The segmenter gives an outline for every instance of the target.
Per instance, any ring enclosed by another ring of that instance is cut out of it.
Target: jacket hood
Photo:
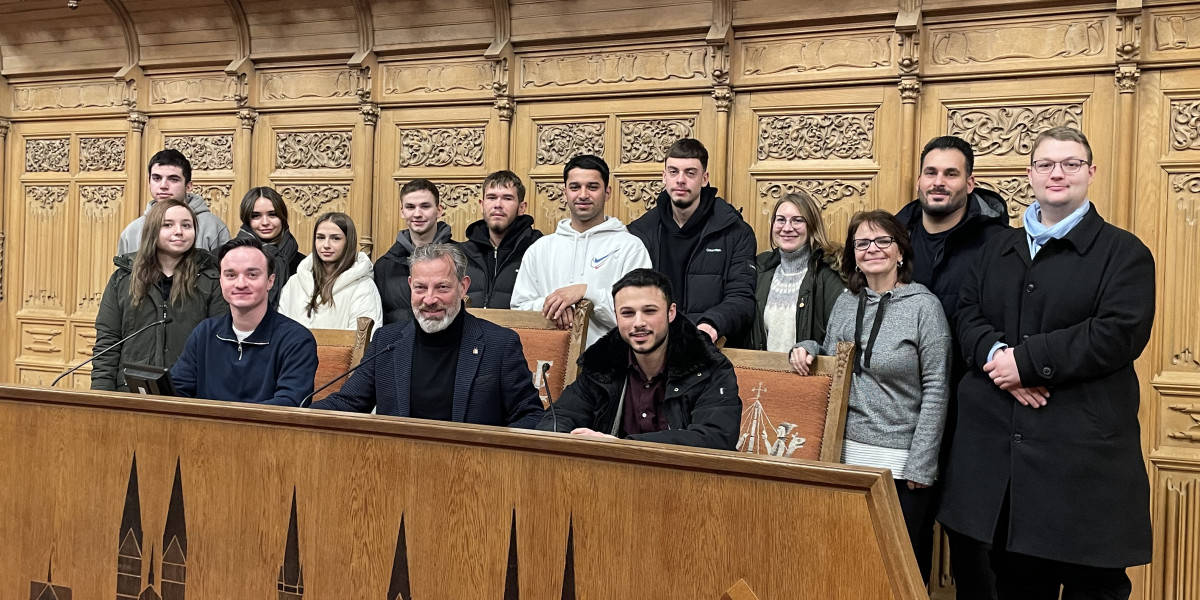
[[[534,218],[529,215],[518,215],[510,225],[501,242],[500,248],[507,248],[517,244],[519,240],[533,228]],[[466,232],[466,239],[482,246],[492,247],[489,230],[485,219],[481,219],[468,225]]]
[[[670,379],[676,379],[690,375],[703,365],[719,361],[722,356],[720,350],[707,341],[707,336],[699,331],[681,312],[677,312],[675,320],[668,326],[666,370]],[[609,382],[624,375],[629,365],[629,346],[621,336],[618,328],[613,328],[580,356],[578,363],[583,370],[594,372],[599,380]]]
[[[967,199],[967,212],[964,218],[957,227],[964,223],[977,221],[982,222],[995,220],[1007,225],[1009,219],[1007,205],[1003,199],[998,193],[980,186],[976,186]],[[896,217],[911,231],[921,217],[920,198],[913,200],[896,213]]]
[[[928,295],[936,299],[931,291],[922,284],[914,282],[900,286],[891,290],[891,297],[893,301],[906,298],[923,295]],[[864,287],[862,291],[866,292],[869,298],[877,298],[881,295],[868,288]]]
[[[440,221],[436,223],[436,232],[432,243],[446,243],[451,241],[452,233],[452,226]],[[406,251],[403,256],[411,255],[415,248],[411,238],[411,231],[408,229],[404,229],[397,234],[396,243]]]
[[[335,295],[364,279],[373,280],[373,266],[369,258],[365,253],[359,252],[354,263],[336,279],[333,291]],[[302,260],[297,269],[296,273],[289,278],[289,282],[293,279],[297,280],[305,296],[310,297],[315,289],[315,278],[313,272],[314,267],[317,263],[314,255],[310,254]]]
[[[718,188],[706,184],[701,190],[697,209],[692,218],[685,224],[683,229],[690,229],[696,227],[703,227],[705,231],[721,228],[729,224],[731,215],[740,218],[740,214],[727,202],[718,196]],[[674,223],[671,198],[668,191],[664,189],[658,196],[653,210],[657,212],[660,222],[664,224]]]
[[[603,233],[616,232],[628,232],[626,227],[618,218],[611,216],[606,216],[605,220],[599,224],[586,231],[581,233],[572,228],[570,219],[564,219],[559,222],[554,234],[568,237],[572,239],[598,235]]]
[[[211,212],[204,198],[197,194],[188,192],[185,199],[188,204],[198,216],[203,213],[207,213]],[[147,215],[151,207],[156,203],[153,199],[146,204],[143,215]]]

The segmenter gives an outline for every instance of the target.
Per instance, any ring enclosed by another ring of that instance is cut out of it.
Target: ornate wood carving
[[[400,129],[401,144],[400,167],[483,166],[485,139],[485,127],[406,129]]]
[[[1181,212],[1183,220],[1189,227],[1194,227],[1200,218],[1200,173],[1186,173],[1173,175],[1170,180],[1172,189],[1177,194],[1176,201],[1176,207]]]
[[[1173,150],[1200,150],[1200,100],[1182,100],[1170,102],[1171,146]]]
[[[1115,70],[1115,83],[1120,93],[1125,94],[1135,93],[1141,72],[1136,66],[1128,64],[1118,66]]]
[[[921,82],[913,76],[905,76],[897,84],[901,99],[903,104],[915,104],[921,90]]]
[[[443,94],[449,92],[478,92],[491,90],[494,76],[494,63],[490,61],[473,61],[460,63],[414,64],[390,65],[384,67],[383,92],[388,95],[416,95]]]
[[[636,50],[627,52],[566,55],[546,57],[524,57],[520,59],[521,88],[561,87],[582,84],[617,84],[644,81],[699,80],[708,79],[708,70],[706,64],[708,50],[704,48],[680,48],[661,50]]]
[[[233,152],[234,138],[233,134],[218,134],[216,135],[200,135],[168,136],[164,137],[164,148],[177,150],[187,157],[194,170],[200,171],[223,170],[231,170],[234,166]]]
[[[1190,348],[1185,348],[1171,357],[1171,365],[1184,365],[1195,368],[1200,368],[1200,362]]]
[[[260,98],[265,101],[286,101],[313,98],[335,99],[356,97],[361,84],[359,79],[363,76],[355,70],[338,68],[326,70],[312,70],[293,72],[274,72],[262,74],[259,79],[260,83]]]
[[[1025,209],[1034,201],[1033,192],[1026,175],[1014,176],[976,177],[976,186],[993,191],[1000,195],[1007,205],[1009,220],[1016,220]]]
[[[80,359],[90,358],[93,353],[93,348],[95,344],[96,332],[93,327],[76,327],[73,331],[75,335],[75,354]],[[93,306],[98,307],[102,297],[102,291],[95,295]]]
[[[99,108],[109,108],[122,106],[125,100],[125,84],[116,82],[99,82],[95,83],[33,85],[13,85],[13,110],[19,112],[31,112],[52,110]]]
[[[64,350],[54,340],[63,334],[63,328],[55,326],[32,324],[25,324],[23,330],[25,341],[22,349],[38,354],[55,354],[60,353]],[[30,306],[28,297],[25,305]],[[47,294],[46,298],[51,297]]]
[[[211,212],[218,215],[227,214],[228,207],[231,199],[232,191],[232,184],[210,184],[194,183],[192,189],[192,193],[199,195],[204,199]]]
[[[82,212],[85,217],[94,220],[103,220],[112,217],[118,210],[123,200],[124,190],[124,185],[80,185],[79,190]]]
[[[603,157],[604,149],[605,122],[589,122],[554,124],[538,124],[537,129],[537,146],[536,165],[546,165],[564,164],[572,158],[581,154],[592,154]]]
[[[30,173],[41,172],[69,172],[69,138],[50,138],[48,139],[25,139],[25,171]]]
[[[69,189],[67,185],[30,185],[25,188],[26,203],[32,215],[47,218],[54,215],[67,198]]]
[[[1142,21],[1141,14],[1135,13],[1120,16],[1116,28],[1118,38],[1115,49],[1119,59],[1123,61],[1134,61],[1140,56],[1140,37]]]
[[[807,192],[822,209],[845,199],[852,199],[861,200],[865,195],[870,184],[868,179],[837,179],[806,179],[791,181],[763,181],[758,183],[759,197],[769,209],[781,196],[800,190]]]
[[[850,113],[826,113],[760,116],[757,155],[759,160],[774,160],[873,159],[875,114],[866,111]]]
[[[292,185],[282,185],[277,188],[284,200],[291,206],[298,207],[306,217],[313,217],[321,213],[332,211],[345,211],[350,189],[350,184],[294,184]]]
[[[1200,516],[1200,480],[1185,474],[1171,474],[1163,478],[1163,496],[1164,517],[1162,526],[1163,542],[1161,598],[1185,598],[1194,590],[1199,576],[1196,558],[1200,554],[1200,536],[1196,536],[1196,523]]]
[[[1175,404],[1168,407],[1171,410],[1180,412],[1190,417],[1192,421],[1190,427],[1182,431],[1168,433],[1168,437],[1172,439],[1183,440],[1191,442],[1200,442],[1200,405],[1196,404]]]
[[[1019,59],[1043,59],[1097,56],[1103,53],[1109,42],[1105,19],[1085,19],[1074,21],[1051,22],[1046,24],[972,28],[958,27],[931,32],[932,62],[938,65],[1002,62]]]
[[[866,36],[841,36],[819,37],[798,40],[755,42],[742,45],[742,74],[746,76],[756,76],[831,71],[855,71],[890,67],[893,59],[892,35],[870,35]]]
[[[181,104],[199,104],[213,102],[233,102],[237,100],[238,92],[238,80],[227,76],[213,76],[211,77],[187,77],[154,79],[150,86],[150,100],[152,104],[158,105]]]
[[[1153,20],[1154,41],[1156,50],[1162,52],[1196,49],[1200,48],[1200,13],[1185,13],[1155,16]]]
[[[1035,138],[1043,130],[1057,126],[1068,126],[1079,127],[1082,120],[1083,106],[1081,102],[1065,105],[1033,106],[1001,106],[949,109],[947,128],[948,133],[962,138],[972,146],[977,156],[1029,155]]]
[[[694,136],[695,117],[688,118],[633,120],[622,120],[620,125],[621,141],[621,162],[625,164],[638,163],[660,163],[665,160],[666,154],[672,144],[680,139]]]
[[[563,184],[559,182],[546,182],[535,182],[534,189],[536,201],[535,205],[545,219],[545,223],[552,229],[557,226],[559,220],[570,216],[563,193]]]
[[[625,201],[623,205],[624,213],[622,220],[627,223],[638,218],[656,207],[659,193],[663,186],[662,178],[655,178],[651,179],[619,179],[618,188]]]
[[[276,134],[276,146],[277,152],[276,169],[343,169],[351,167],[351,152],[352,132],[336,131],[325,131],[321,132],[280,132]]]
[[[79,167],[80,171],[88,172],[101,171],[124,171],[126,162],[126,137],[83,137],[79,139],[80,144]]]
[[[478,202],[482,196],[481,184],[449,183],[451,184],[436,184],[439,194],[440,201],[444,208],[448,209],[471,205]]]

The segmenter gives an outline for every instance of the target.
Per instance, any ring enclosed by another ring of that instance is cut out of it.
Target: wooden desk
[[[634,442],[577,439],[567,435],[226,403],[0,386],[0,478],[0,586],[6,598],[44,589],[52,560],[52,585],[71,589],[76,600],[115,597],[120,568],[122,592],[153,585],[165,600],[243,598],[383,598],[454,599],[543,598],[721,599],[735,584],[761,598],[907,599],[925,597],[891,482],[884,471]]]

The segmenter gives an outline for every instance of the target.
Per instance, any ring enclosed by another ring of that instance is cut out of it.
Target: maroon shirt
[[[638,364],[634,353],[630,349],[628,376],[622,426],[625,436],[668,430],[667,417],[663,408],[666,385],[666,368],[651,377],[647,377]]]

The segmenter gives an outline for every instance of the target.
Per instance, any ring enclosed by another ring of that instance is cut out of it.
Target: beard
[[[653,345],[643,348],[638,348],[629,343],[628,336],[625,340],[635,354],[651,354],[660,348],[666,342],[668,337],[666,334],[657,338]]]
[[[444,308],[439,306],[422,305],[413,307],[415,320],[424,332],[428,334],[432,334],[440,332],[448,328],[457,316],[461,308],[461,299],[445,307],[445,315],[440,318],[432,318],[424,317],[421,312],[422,309],[439,309]]]
[[[959,197],[951,197],[945,203],[935,204],[929,201],[928,194],[936,192],[943,192],[940,190],[932,190],[928,192],[923,192],[919,194],[920,207],[923,213],[933,216],[942,217],[950,215],[961,209],[966,205],[968,194],[964,193]]]

